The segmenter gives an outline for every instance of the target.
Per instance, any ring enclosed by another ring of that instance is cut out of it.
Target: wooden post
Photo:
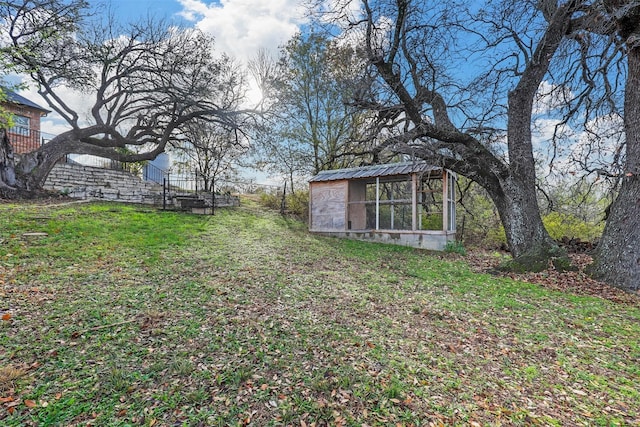
[[[412,193],[412,231],[416,231],[417,227],[417,194],[418,190],[417,181],[417,174],[413,173],[412,176],[412,181],[411,185]]]
[[[395,212],[394,199],[393,182],[387,184],[391,186],[390,208],[390,229],[395,229],[395,223],[394,225],[395,219]]]
[[[376,226],[375,230],[379,230],[379,207],[380,191],[379,186],[380,182],[379,181],[379,177],[376,177]]]
[[[443,211],[442,209],[443,214],[442,223],[443,221],[442,228],[445,233],[448,229],[448,179],[446,170],[443,169],[442,176],[443,186],[442,184],[443,192]]]
[[[287,186],[287,182],[285,181],[283,189],[280,211],[281,215],[284,215],[286,208],[286,196]]]
[[[215,191],[215,177],[214,175],[211,179],[211,195],[212,199],[211,212],[212,215],[215,215],[215,206],[216,202]]]
[[[164,178],[163,176],[163,210],[166,210],[166,206],[167,190],[167,178]]]

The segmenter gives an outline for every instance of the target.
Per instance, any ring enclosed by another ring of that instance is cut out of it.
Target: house
[[[3,107],[13,114],[13,118],[14,126],[7,130],[8,137],[13,149],[16,154],[28,153],[39,148],[43,142],[40,130],[40,125],[41,117],[46,116],[50,111],[44,108],[24,97],[8,89],[3,87],[2,90],[6,97]]]
[[[309,181],[309,232],[326,235],[410,246],[441,251],[449,241],[455,241],[456,223],[455,190],[456,175],[449,170],[429,165],[422,161],[417,161],[325,171],[320,172]]]

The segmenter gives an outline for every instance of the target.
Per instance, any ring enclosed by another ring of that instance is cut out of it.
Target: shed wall
[[[310,184],[310,229],[313,231],[346,231],[347,194],[348,181],[343,181],[315,182]]]

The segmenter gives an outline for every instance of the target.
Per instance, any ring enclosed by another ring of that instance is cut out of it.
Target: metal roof
[[[413,173],[420,173],[441,170],[440,167],[429,165],[423,161],[407,162],[375,165],[352,168],[332,170],[322,171],[308,181],[311,182],[319,182],[340,180],[353,179],[359,179],[400,175],[407,175]]]
[[[6,101],[17,104],[36,109],[45,113],[50,113],[51,111],[44,108],[24,97],[10,90],[5,87],[2,87],[2,91],[6,94]]]

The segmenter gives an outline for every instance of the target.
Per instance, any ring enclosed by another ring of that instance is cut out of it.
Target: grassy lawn
[[[205,216],[155,211],[144,207],[109,204],[79,204],[45,207],[3,204],[0,208],[0,425],[49,425],[207,425],[381,426],[398,425],[640,425],[640,306],[551,291],[542,287],[472,272],[463,261],[411,249],[310,236],[304,225],[250,205]],[[46,232],[46,237],[24,236],[24,232]]]

